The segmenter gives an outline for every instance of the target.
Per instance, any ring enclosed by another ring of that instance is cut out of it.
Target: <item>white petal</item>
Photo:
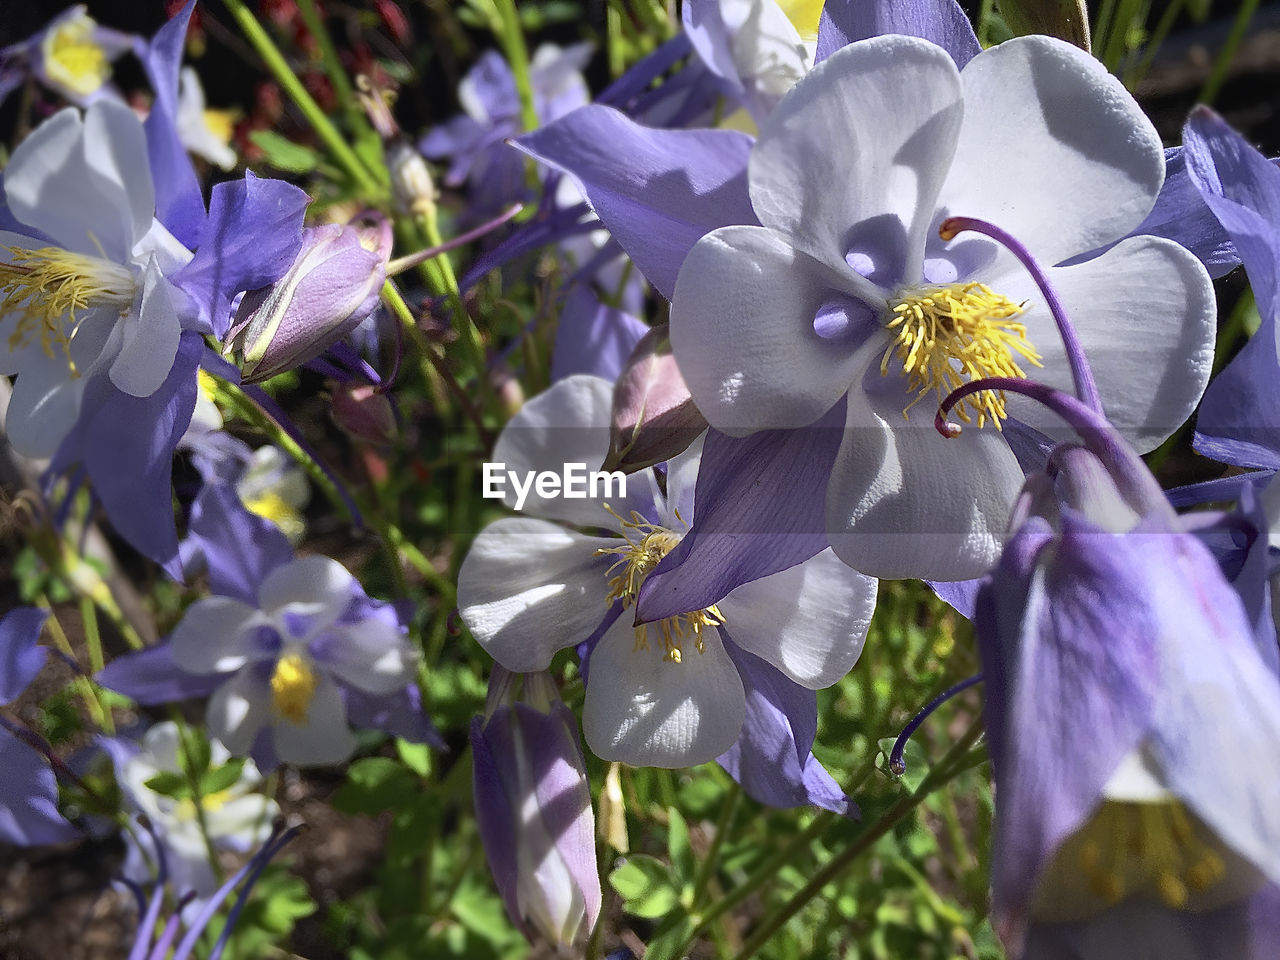
[[[672,302],[670,331],[674,354],[697,407],[717,429],[736,435],[761,429],[802,427],[821,417],[848,390],[858,366],[853,354],[868,332],[879,329],[883,300],[870,304],[858,298],[852,270],[834,271],[792,247],[783,236],[767,228],[734,226],[715,230],[696,243],[681,268]],[[838,296],[863,318],[847,339],[827,340],[815,333],[814,318],[823,304]]]
[[[1067,43],[1041,36],[1012,39],[977,55],[961,73],[965,102],[965,115],[951,172],[937,202],[951,214],[986,219],[1012,234],[1048,265],[1110,243],[1135,228],[1152,208],[1164,177],[1163,150],[1155,129],[1129,93],[1095,58]]]
[[[259,794],[249,794],[232,798],[214,809],[206,809],[205,817],[211,837],[219,847],[232,847],[240,850],[251,848],[264,841],[271,832],[273,820],[280,814],[278,806],[272,799]]]
[[[357,624],[334,628],[341,640],[325,648],[326,654],[321,660],[325,669],[349,685],[369,693],[388,694],[401,689],[413,679],[417,664],[417,652],[408,645],[398,626],[386,619],[371,617]]]
[[[311,618],[317,626],[326,626],[334,622],[349,607],[356,583],[355,579],[341,563],[324,556],[312,555],[295,560],[275,568],[264,580],[258,592],[259,607],[267,613],[299,613]]]
[[[710,761],[728,749],[739,736],[745,715],[745,697],[741,680],[714,628],[703,633],[705,648],[701,654],[686,642],[680,664],[663,659],[662,644],[651,629],[648,649],[636,649],[630,618],[624,616],[602,637],[591,656],[583,717],[584,736],[590,749],[602,759],[623,762],[633,766],[684,767]]]
[[[175,291],[161,275],[157,264],[152,260],[146,269],[140,310],[137,318],[124,322],[121,350],[110,367],[110,376],[113,384],[124,392],[137,397],[148,397],[162,385],[172,369],[177,352],[181,329],[174,302]]]
[[[117,263],[124,263],[133,244],[132,225],[125,222],[126,205],[119,189],[112,190],[91,167],[84,151],[84,130],[78,109],[67,107],[38,126],[16,149],[4,173],[5,200],[16,219],[46,234],[63,247],[83,254],[104,256]]]
[[[912,409],[909,421],[902,411],[912,399],[905,391],[905,380],[891,369],[885,378],[874,367],[866,376],[867,388],[850,392],[846,432],[827,489],[827,527],[831,546],[844,562],[867,575],[889,579],[916,578],[946,581],[970,579],[982,575],[997,558],[1011,508],[1024,477],[1002,435],[992,427],[966,427],[958,438],[944,438],[933,427],[934,404],[927,398]]]
[[[233,755],[245,756],[249,753],[261,728],[272,722],[271,707],[271,689],[267,679],[251,668],[240,671],[216,689],[211,696],[206,710],[206,721],[210,734],[221,741]]]
[[[704,431],[681,453],[667,463],[666,496],[659,521],[664,526],[671,530],[682,533],[693,524],[695,508],[694,496],[706,432]]]
[[[276,722],[274,729],[274,741],[277,754],[282,761],[299,765],[324,765],[340,763],[349,757],[355,748],[356,742],[347,724],[345,708],[338,689],[332,679],[322,673],[317,673],[317,686],[304,723],[296,724],[283,719]]]
[[[882,36],[844,47],[819,65],[794,87],[764,122],[749,161],[750,198],[761,223],[788,236],[796,246],[834,266],[843,265],[845,255],[863,239],[852,228],[870,221],[879,237],[898,236],[896,279],[918,276],[924,233],[933,215],[936,195],[947,175],[964,108],[958,71],[945,50],[915,37]],[[876,253],[887,254],[878,243]]]
[[[5,435],[16,451],[30,458],[46,458],[53,455],[74,424],[79,413],[84,386],[83,378],[71,379],[65,359],[49,360],[42,356],[26,360],[22,374],[16,379],[4,419]]]
[[[546,669],[557,650],[586,640],[604,618],[608,608],[605,600],[608,592],[606,571],[618,557],[610,555],[595,556],[595,550],[622,545],[622,538],[595,538],[568,531],[553,524],[528,518],[506,518],[489,525],[477,536],[458,573],[458,596],[459,613],[476,639],[494,659],[511,671],[528,672]]]
[[[1216,332],[1216,303],[1211,281],[1203,266],[1190,252],[1172,241],[1151,237],[1132,237],[1101,256],[1076,266],[1049,269],[1049,278],[1060,295],[1093,370],[1108,418],[1141,453],[1154,449],[1190,416],[1205,389],[1212,365]],[[1029,301],[1025,318],[1029,338],[1043,357],[1044,367],[1027,371],[1033,379],[1075,393],[1061,340],[1043,299],[1025,274],[994,281],[999,291],[1012,299]],[[1009,414],[1052,436],[1067,437],[1062,421],[1038,404],[1019,398],[1008,403]]]
[[[263,648],[254,628],[268,625],[269,621],[261,612],[246,604],[229,597],[211,596],[197,601],[188,609],[171,636],[173,660],[183,670],[193,675],[237,671],[245,664],[261,660],[274,655],[275,651]]]
[[[131,230],[129,245],[130,250],[150,229],[155,214],[155,198],[143,125],[131,108],[109,99],[101,99],[87,109],[84,121],[84,147],[87,163],[125,202]]]
[[[650,471],[632,474],[606,492],[604,485],[596,486],[596,496],[567,497],[559,487],[554,495],[541,496],[531,478],[536,474],[552,474],[563,478],[567,464],[580,464],[575,489],[591,490],[581,478],[600,469],[609,448],[613,385],[600,377],[583,374],[569,376],[527,402],[508,423],[498,438],[492,455],[493,475],[500,478],[503,502],[509,507],[531,515],[585,526],[612,527],[616,524],[603,508],[605,502],[625,517],[634,509],[651,516],[658,492]],[[521,501],[515,488],[518,483],[526,496]]]
[[[726,620],[725,631],[740,647],[768,661],[797,683],[814,690],[829,686],[847,674],[860,656],[876,601],[877,581],[852,570],[828,549],[807,561],[767,577],[739,586],[717,605]]]

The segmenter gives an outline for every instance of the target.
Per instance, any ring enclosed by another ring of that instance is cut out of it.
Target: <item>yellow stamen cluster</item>
[[[880,363],[881,374],[887,374],[891,358],[896,354],[909,378],[908,390],[916,396],[903,412],[905,418],[912,407],[931,392],[936,392],[939,401],[967,381],[988,377],[1026,377],[1017,357],[1035,366],[1041,366],[1039,355],[1027,340],[1025,325],[1009,320],[1023,312],[1024,307],[994,292],[982,283],[966,283],[910,290],[890,303],[891,317],[886,326],[895,334]],[[964,422],[972,421],[967,406],[976,414],[979,428],[989,419],[999,428],[1006,415],[1004,393],[995,391],[984,391],[965,398],[955,411]]]
[[[105,51],[92,37],[97,24],[91,18],[82,15],[64,22],[48,34],[43,43],[44,67],[50,78],[83,97],[94,93],[109,79],[111,70]]]
[[[278,492],[274,490],[267,490],[242,499],[243,506],[250,512],[270,521],[289,537],[300,536],[305,528],[300,512]]]
[[[227,788],[222,790],[201,796],[201,809],[207,813],[216,812],[234,797],[233,788]],[[196,805],[190,797],[184,797],[178,802],[175,812],[178,818],[184,820],[193,820],[197,817]]]
[[[1204,893],[1226,877],[1226,866],[1211,834],[1197,823],[1181,802],[1171,800],[1159,802],[1106,802],[1075,841],[1077,861],[1090,891],[1110,906],[1131,895],[1151,895],[1174,909],[1185,909],[1193,896]]]
[[[598,549],[596,555],[616,555],[620,558],[606,570],[609,590],[605,600],[608,605],[620,600],[624,609],[631,608],[646,577],[680,540],[680,536],[667,528],[651,523],[633,511],[629,519],[624,519],[605,504],[605,508],[621,525],[626,543],[616,547]],[[653,624],[643,624],[635,626],[635,650],[648,649],[649,627],[655,628],[661,637],[664,649],[663,659],[677,664],[683,661],[683,642],[692,637],[695,648],[701,654],[705,648],[702,634],[705,629],[725,623],[717,607],[713,605],[704,609],[675,615]]]
[[[18,314],[18,323],[8,339],[7,346],[11,353],[37,337],[46,356],[52,358],[56,347],[62,350],[74,374],[75,368],[70,356],[70,344],[79,323],[78,312],[89,308],[109,305],[124,310],[133,304],[134,280],[128,269],[115,263],[53,247],[31,249],[6,247],[11,259],[0,266],[0,317],[13,313]]]
[[[318,683],[318,679],[307,658],[299,653],[288,653],[278,660],[270,680],[274,710],[277,715],[294,724],[305,723]]]

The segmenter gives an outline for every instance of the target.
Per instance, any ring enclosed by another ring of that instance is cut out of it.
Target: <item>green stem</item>
[[[1249,25],[1260,4],[1260,0],[1242,0],[1230,33],[1215,61],[1212,73],[1199,94],[1199,102],[1207,104],[1211,104],[1219,93],[1235,55],[1246,34]]]
[[[298,8],[306,28],[318,44],[322,58],[326,75],[332,85],[349,123],[353,129],[364,123],[364,117],[356,103],[354,89],[337,53],[330,34],[322,18],[314,0],[298,0]]]
[[[514,76],[520,104],[522,129],[527,132],[536,129],[539,124],[531,81],[529,60],[523,32],[514,0],[494,0],[498,17],[495,27]]]
[[[197,772],[195,762],[195,751],[191,741],[193,733],[175,707],[170,713],[178,731],[183,758],[180,764],[192,794],[192,800],[199,830],[203,839],[209,861],[219,885],[226,879],[209,831],[200,783],[200,775],[203,771]]]
[[[372,198],[384,192],[372,174],[349,145],[320,106],[311,96],[266,31],[242,0],[224,0],[228,10],[278,83],[295,104],[334,158],[344,169],[360,189]]]
[[[919,806],[930,793],[957,773],[965,755],[981,734],[982,728],[981,719],[976,719],[965,733],[933,768],[914,793],[901,797],[874,823],[859,833],[848,846],[824,865],[799,891],[758,926],[737,954],[734,960],[752,960],[780,928],[883,836]]]
[[[727,836],[738,807],[742,792],[739,784],[735,780],[729,788],[728,795],[723,804],[711,845],[698,870],[693,891],[692,908],[696,909],[702,901],[716,870],[721,849]]]
[[[1126,87],[1132,90],[1145,78],[1170,30],[1177,17],[1181,12],[1186,0],[1170,0],[1147,44],[1141,60],[1127,75],[1125,81]]]
[[[81,697],[90,716],[97,727],[109,735],[114,734],[114,724],[109,711],[104,706],[100,700],[93,684],[89,678],[77,672],[72,682]],[[45,625],[59,651],[74,662],[78,662],[71,644],[58,619],[47,596],[42,594],[38,599],[39,605],[50,612]]]

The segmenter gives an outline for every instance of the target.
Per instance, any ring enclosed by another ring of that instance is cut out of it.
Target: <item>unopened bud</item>
[[[397,212],[403,215],[433,217],[435,209],[435,186],[425,159],[415,147],[406,141],[398,140],[386,145],[386,162],[391,175],[393,199]]]
[[[391,248],[391,227],[383,217],[368,216],[360,225],[329,224],[305,230],[301,251],[286,274],[274,284],[244,294],[224,351],[241,353],[242,379],[249,383],[261,381],[313,359],[342,338],[377,307]]]
[[[394,411],[388,398],[373,386],[366,384],[340,384],[335,393],[331,410],[334,422],[345,432],[356,440],[376,445],[385,445],[394,441],[398,432]]]
[[[602,469],[631,473],[668,460],[682,452],[707,428],[707,422],[694,403],[672,353],[667,323],[651,328],[636,345],[618,377],[614,391],[610,448]]]
[[[1042,34],[1062,39],[1086,51],[1091,52],[1091,36],[1085,0],[1000,0],[999,11],[1005,22],[1015,36]]]

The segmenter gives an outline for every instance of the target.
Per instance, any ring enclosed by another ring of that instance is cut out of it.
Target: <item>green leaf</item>
[[[675,960],[686,955],[678,952],[685,944],[691,935],[696,924],[693,918],[684,913],[671,916],[667,921],[663,922],[650,938],[645,948],[644,960]]]
[[[240,780],[245,762],[244,758],[232,758],[227,764],[207,772],[200,777],[199,782],[201,796],[207,796],[218,793],[231,787]]]
[[[395,743],[398,756],[404,764],[420,776],[425,778],[430,775],[432,764],[431,749],[425,744],[412,743],[402,739],[397,739]]]
[[[357,814],[373,814],[415,802],[419,792],[417,779],[413,773],[395,760],[382,757],[371,757],[359,760],[352,764],[347,774],[348,779],[333,796],[333,806],[342,812]]]
[[[667,916],[679,903],[677,885],[668,867],[656,858],[644,855],[636,855],[628,858],[626,862],[610,874],[609,881],[615,890],[624,898],[626,911],[635,916],[652,919]]]
[[[250,133],[250,140],[264,152],[267,163],[281,171],[300,174],[309,173],[316,169],[319,162],[319,155],[309,148],[293,142],[279,134],[269,130],[257,130]]]
[[[189,782],[184,774],[171,771],[161,771],[143,783],[146,787],[156,793],[178,799],[189,798],[191,794]]]
[[[668,852],[675,877],[687,884],[693,880],[696,868],[695,860],[690,843],[689,830],[685,819],[675,807],[669,807]]]

